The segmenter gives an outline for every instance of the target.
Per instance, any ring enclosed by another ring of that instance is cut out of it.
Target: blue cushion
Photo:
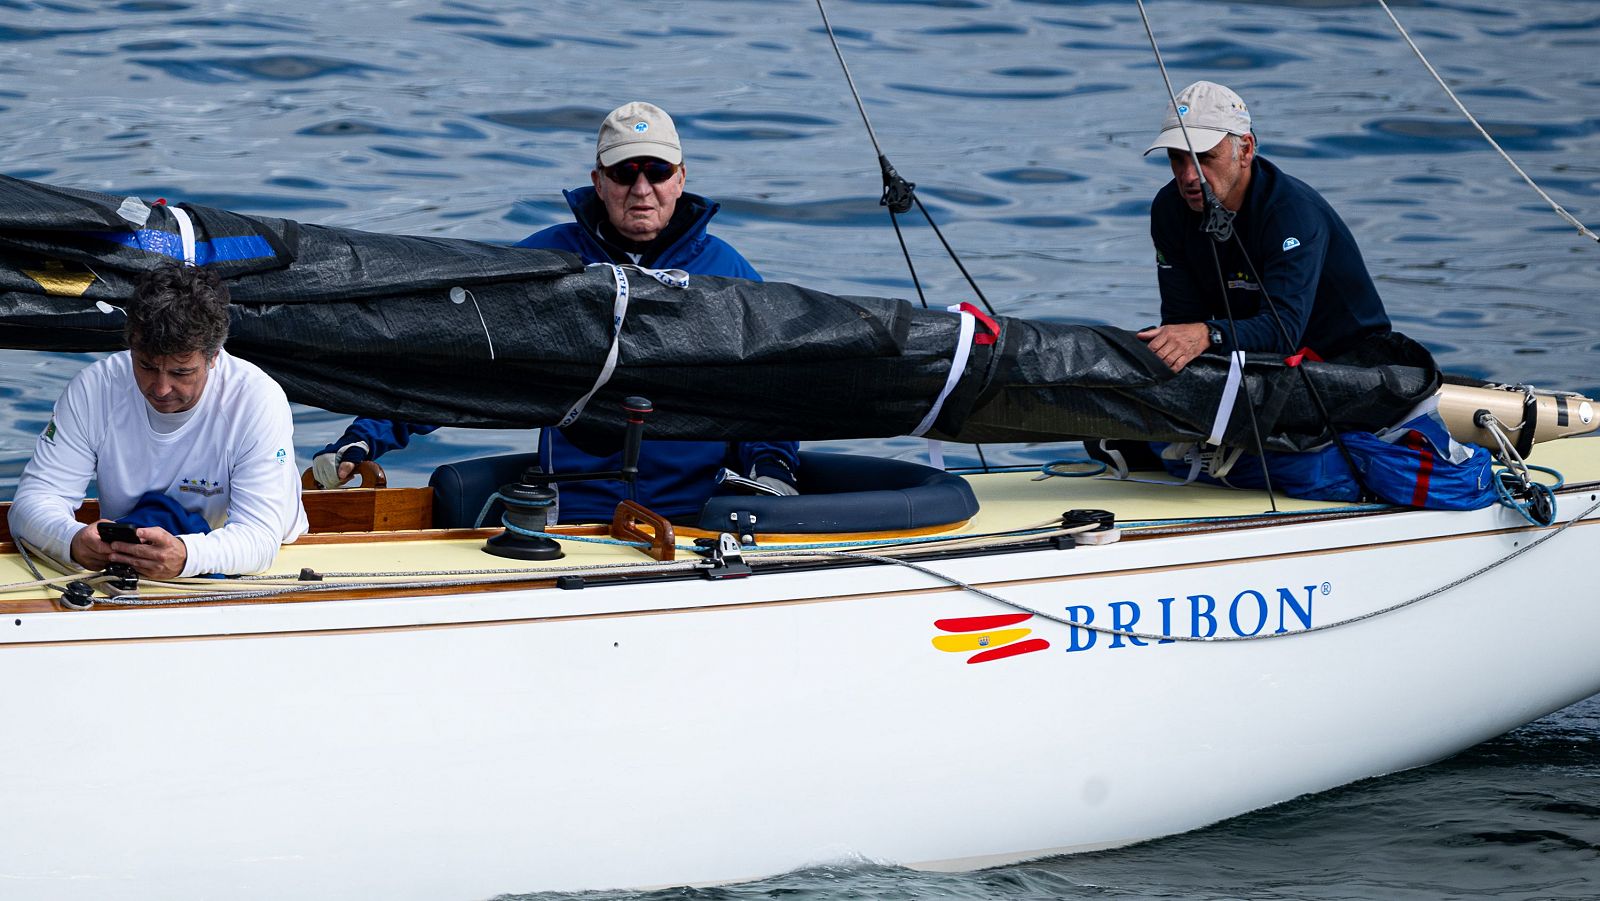
[[[760,533],[829,533],[908,530],[960,523],[978,513],[978,504],[965,480],[942,470],[909,461],[820,452],[801,452],[799,470],[801,495],[789,497],[767,496],[725,496],[710,498],[695,525],[709,531],[728,531],[736,513],[754,514]]]
[[[709,499],[695,524],[708,531],[727,531],[735,513],[755,514],[758,531],[769,533],[827,533],[908,530],[959,523],[976,515],[979,506],[964,478],[915,462],[836,453],[800,452],[801,495],[790,497],[729,495]],[[476,525],[486,500],[504,484],[518,481],[524,470],[538,464],[535,452],[456,461],[436,468],[429,482],[434,491],[433,523],[436,528],[470,528]],[[486,526],[499,526],[504,505],[496,501],[483,521]]]

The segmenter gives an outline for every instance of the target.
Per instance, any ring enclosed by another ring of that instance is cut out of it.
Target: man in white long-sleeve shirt
[[[68,384],[21,477],[9,517],[11,532],[52,557],[97,570],[111,563],[127,563],[147,578],[256,572],[269,568],[281,543],[291,542],[307,530],[292,442],[292,415],[282,389],[260,369],[221,350],[228,330],[228,293],[215,274],[202,268],[167,266],[147,274],[127,308],[126,338],[130,349],[89,365]],[[94,524],[84,526],[74,518],[92,478],[97,484],[102,517],[138,524],[139,544],[102,542]]]

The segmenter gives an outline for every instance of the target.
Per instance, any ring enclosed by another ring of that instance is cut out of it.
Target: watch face
[[[1223,336],[1219,328],[1213,326],[1209,331],[1210,343],[1214,346],[1220,346],[1223,341]]]

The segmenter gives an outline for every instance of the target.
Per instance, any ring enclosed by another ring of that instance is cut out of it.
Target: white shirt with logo
[[[102,518],[115,519],[127,514],[147,491],[160,491],[177,500],[184,509],[201,514],[214,531],[179,536],[187,547],[187,560],[181,575],[257,573],[270,567],[281,543],[290,543],[307,530],[292,440],[292,414],[282,389],[256,366],[220,351],[197,404],[175,429],[169,416],[159,431],[134,380],[130,353],[125,350],[90,365],[73,378],[56,404],[52,421],[36,442],[35,452],[20,477],[10,516],[10,530],[55,559],[70,560],[70,541],[83,526],[73,518],[93,478],[97,483]]]

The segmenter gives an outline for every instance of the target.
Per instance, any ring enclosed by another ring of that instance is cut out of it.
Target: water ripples
[[[583,2],[332,4],[295,0],[260,8],[154,1],[93,5],[0,0],[0,112],[6,119],[5,174],[84,188],[182,200],[332,225],[507,243],[570,216],[560,190],[588,183],[596,123],[614,105],[635,97],[664,104],[677,118],[689,153],[689,187],[723,204],[714,228],[770,277],[841,293],[915,295],[882,206],[876,159],[810,0],[665,0],[606,6]],[[1250,101],[1264,154],[1324,192],[1354,230],[1397,325],[1429,345],[1449,371],[1600,394],[1600,341],[1588,319],[1600,265],[1594,252],[1508,171],[1437,89],[1373,3],[1353,0],[1173,0],[1148,7],[1176,87],[1203,76],[1232,84]],[[1140,156],[1158,127],[1166,97],[1135,7],[1117,0],[831,0],[828,12],[884,151],[917,191],[1002,313],[1137,327],[1159,315],[1146,216],[1167,164]],[[1594,700],[1429,769],[1373,780],[1149,845],[973,874],[931,875],[868,864],[814,869],[755,884],[641,897],[1291,897],[1295,898],[1590,897],[1599,846],[1600,706]],[[1494,134],[1546,188],[1591,224],[1600,219],[1600,132],[1593,61],[1600,21],[1586,5],[1548,1],[1494,5],[1447,1],[1392,4],[1444,75]],[[0,351],[0,393],[12,415],[0,431],[0,493],[8,492],[63,385],[88,357]],[[440,461],[529,448],[529,433],[444,430],[385,460],[395,484],[420,484]],[[931,304],[973,296],[916,215],[900,218]],[[302,462],[342,430],[347,417],[298,407],[296,452]],[[1061,446],[988,447],[991,462],[1019,463],[1065,456]],[[922,442],[897,438],[867,444],[876,453],[917,458]],[[972,448],[948,447],[952,461],[976,464]]]

